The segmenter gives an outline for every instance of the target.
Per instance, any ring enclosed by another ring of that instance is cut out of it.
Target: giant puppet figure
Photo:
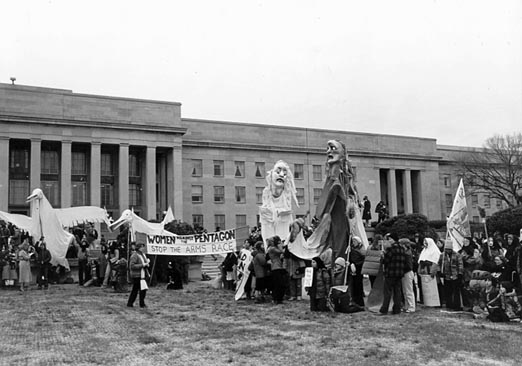
[[[358,220],[357,214],[357,193],[353,181],[353,170],[348,159],[346,148],[342,142],[330,139],[327,143],[326,158],[326,180],[316,210],[315,218],[316,227],[312,235],[306,240],[303,235],[304,220],[300,219],[294,220],[288,239],[288,247],[291,252],[302,259],[310,259],[319,255],[328,248],[332,249],[333,260],[339,256],[346,257],[350,233],[350,225],[354,231],[358,221],[362,223],[362,219]]]
[[[286,162],[279,160],[270,171],[268,171],[266,176],[267,184],[263,191],[262,200],[262,205],[259,209],[261,228],[261,233],[266,247],[266,240],[271,237],[277,235],[284,240],[288,236],[290,224],[294,222],[292,211],[292,199],[297,205],[296,192],[294,178],[289,166]]]

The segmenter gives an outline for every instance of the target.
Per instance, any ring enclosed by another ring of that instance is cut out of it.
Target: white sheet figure
[[[41,190],[37,188],[32,193],[27,199],[30,204],[30,217],[23,215],[11,214],[0,211],[0,219],[10,222],[21,229],[29,232],[35,242],[44,236],[49,251],[52,257],[51,262],[52,265],[62,265],[69,270],[69,265],[65,257],[68,248],[74,237],[73,235],[64,229],[82,223],[92,222],[99,223],[103,222],[109,225],[109,219],[105,210],[101,208],[92,206],[86,206],[56,209],[53,208]]]
[[[298,207],[296,196],[296,190],[294,182],[294,178],[289,166],[286,162],[279,160],[275,164],[272,170],[268,171],[266,176],[267,184],[263,192],[262,201],[262,205],[259,209],[261,228],[261,233],[264,241],[265,249],[267,248],[266,240],[271,237],[278,235],[282,240],[286,239],[289,233],[289,227],[294,219],[292,212],[292,199]]]

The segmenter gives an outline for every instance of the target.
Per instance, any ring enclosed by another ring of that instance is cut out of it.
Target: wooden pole
[[[151,286],[153,277],[154,276],[154,272],[157,259],[158,255],[155,255],[154,260],[154,262],[151,270],[149,282],[149,286]]]

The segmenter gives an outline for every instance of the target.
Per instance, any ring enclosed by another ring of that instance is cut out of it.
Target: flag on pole
[[[470,229],[466,198],[462,179],[461,178],[453,204],[451,213],[447,222],[447,227],[448,235],[452,241],[453,245],[453,251],[458,252],[463,246],[464,238],[470,236]]]

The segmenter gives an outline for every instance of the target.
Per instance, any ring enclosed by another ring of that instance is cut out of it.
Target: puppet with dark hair
[[[332,258],[345,257],[349,241],[351,221],[354,226],[358,199],[354,181],[354,173],[348,158],[346,147],[341,141],[331,140],[327,142],[326,159],[326,180],[316,208],[314,219],[316,228],[312,235],[306,240],[303,235],[304,220],[298,219],[293,222],[290,228],[290,234],[288,247],[291,252],[302,259],[310,259],[319,255],[327,248],[332,248]]]

